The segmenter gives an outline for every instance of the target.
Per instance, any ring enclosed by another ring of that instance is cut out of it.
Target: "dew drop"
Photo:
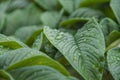
[[[91,31],[91,29],[86,29],[89,31]]]
[[[79,56],[81,56],[81,53],[78,53]]]
[[[77,59],[77,55],[75,53],[73,58],[75,62]]]
[[[63,38],[64,37],[64,33],[62,32],[61,32],[56,36],[55,40],[56,38],[58,40]]]

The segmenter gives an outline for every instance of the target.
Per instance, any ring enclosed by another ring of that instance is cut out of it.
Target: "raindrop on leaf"
[[[62,39],[64,37],[64,33],[62,32],[60,32],[56,37],[57,40]]]

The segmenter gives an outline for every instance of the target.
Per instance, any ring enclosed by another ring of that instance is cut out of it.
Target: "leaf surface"
[[[56,70],[50,67],[46,66],[28,66],[30,67],[25,67],[13,70],[14,71],[10,71],[10,72],[13,76],[15,79],[16,80],[79,80],[75,78],[70,78],[66,76],[65,76]]]
[[[107,54],[108,54],[107,58],[109,70],[115,80],[120,80],[120,75],[119,77],[120,73],[120,48],[113,48],[109,50]]]
[[[11,70],[27,66],[38,65],[46,65],[54,68],[58,70],[65,75],[69,75],[69,74],[65,68],[60,64],[49,57],[43,53],[33,49],[27,48],[21,48],[19,49],[18,49],[4,53],[3,55],[0,55],[0,66],[1,64],[0,68],[3,69],[8,70],[6,71],[11,71]]]
[[[82,29],[78,30],[78,31],[74,36],[68,33],[61,32],[57,30],[50,29],[50,28],[46,26],[44,29],[44,32],[49,41],[61,52],[73,67],[86,79],[84,80],[101,80],[103,71],[102,67],[104,66],[102,64],[104,59],[105,45],[104,37],[100,27],[101,27],[93,17],[86,25],[85,23],[85,25]]]

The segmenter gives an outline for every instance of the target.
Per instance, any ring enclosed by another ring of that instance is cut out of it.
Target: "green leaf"
[[[77,9],[81,0],[59,0],[60,3],[63,7],[68,13],[72,13],[75,9]]]
[[[52,1],[44,0],[34,0],[35,4],[36,3],[44,9],[47,10],[55,10],[58,4],[58,1],[56,0],[50,0]]]
[[[10,0],[0,0],[0,2],[8,1]]]
[[[85,80],[101,80],[103,72],[103,68],[102,70],[103,65],[102,65],[104,60],[105,44],[104,37],[100,27],[101,27],[93,17],[82,29],[78,30],[78,31],[74,36],[68,33],[61,32],[57,30],[50,29],[49,27],[45,27],[44,30],[44,32],[49,41],[61,52],[73,67],[83,76]]]
[[[58,25],[63,13],[63,11],[59,12],[61,13],[54,11],[50,11],[52,12],[45,12],[42,14],[40,18],[44,25],[50,26],[50,27],[54,28],[58,27]],[[51,23],[51,21],[52,21],[52,22]]]
[[[8,70],[6,71],[11,71],[11,70],[27,66],[38,65],[44,65],[52,67],[56,69],[60,72],[67,76],[69,75],[69,74],[65,68],[57,62],[52,59],[43,53],[33,49],[27,48],[21,48],[19,49],[7,52],[2,55],[0,55],[0,66],[1,64],[0,68],[3,69]]]
[[[0,17],[1,15],[1,14],[5,14],[5,12],[8,7],[9,1],[5,2],[0,3]]]
[[[111,7],[116,18],[119,24],[120,24],[120,16],[119,11],[120,13],[120,7],[119,9],[120,5],[119,2],[120,4],[120,0],[111,0],[110,3],[110,7]]]
[[[5,52],[6,52],[11,50],[13,50],[8,47],[6,47],[2,45],[0,45],[0,55],[4,53]]]
[[[26,8],[24,7],[28,6],[29,2],[28,0],[11,0],[9,4],[8,3],[7,12],[9,11],[9,12],[14,10],[17,9]]]
[[[112,48],[117,47],[119,47],[120,45],[120,39],[118,39],[116,40],[109,45],[106,49],[106,51],[107,51]]]
[[[22,41],[24,42],[29,39],[31,35],[39,29],[39,27],[37,26],[25,26],[27,27],[22,27],[17,30],[14,35],[14,36],[18,38]],[[23,34],[25,35],[21,35],[21,33]]]
[[[8,14],[7,16],[6,23],[5,27],[6,25],[6,27],[3,31],[4,34],[9,35],[14,34],[15,31],[20,27],[25,26],[36,25],[41,23],[39,19],[40,13],[41,15],[41,10],[37,8],[35,4],[32,3],[30,4],[24,9],[18,9],[13,12]]]
[[[120,38],[120,32],[115,30],[114,30],[107,36],[106,43],[107,47],[109,45],[113,42]]]
[[[41,47],[43,42],[43,33],[41,32],[40,36],[39,34],[32,46],[33,49],[40,50]]]
[[[0,80],[14,80],[12,76],[7,72],[4,70],[0,70]]]
[[[79,5],[81,6],[79,7],[88,6],[94,6],[92,5],[103,3],[101,4],[111,1],[109,0],[82,0]]]
[[[31,66],[29,67],[25,67],[13,70],[14,71],[10,71],[10,72],[13,76],[15,79],[16,80],[79,80],[75,78],[71,79],[73,78],[69,79],[71,78],[65,76],[56,70],[50,67],[44,66]]]
[[[39,29],[33,32],[25,42],[27,45],[31,47],[33,44],[38,35],[40,35],[40,34],[43,30],[44,29],[40,28]]]
[[[6,16],[5,12],[7,8],[9,2],[2,2],[4,3],[0,3],[0,32],[2,32],[3,28],[4,30],[6,20]]]
[[[109,34],[110,33],[114,30],[119,30],[119,28],[118,24],[111,19],[109,18],[103,18],[100,22],[100,24],[103,26],[101,27],[105,37],[106,38]]]
[[[104,17],[104,15],[101,11],[90,8],[86,7],[82,7],[84,8],[80,8],[74,11],[70,16],[70,18],[92,18],[93,16],[99,19]]]
[[[107,58],[109,70],[112,75],[114,79],[115,80],[120,80],[120,48],[114,48],[110,50],[109,50],[107,54],[108,54]]]
[[[13,37],[8,37],[2,34],[0,34],[0,45],[1,45],[14,49],[25,47],[27,47],[27,45],[26,45],[20,41],[16,39]]]
[[[60,25],[63,26],[69,26],[74,25],[78,23],[85,23],[90,19],[82,18],[70,18],[70,19],[62,21]]]
[[[0,13],[0,33],[3,29],[5,24],[6,15],[2,13],[1,15]]]

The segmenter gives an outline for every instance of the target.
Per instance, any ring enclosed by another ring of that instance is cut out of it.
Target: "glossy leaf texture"
[[[2,69],[6,69],[4,70],[10,71],[14,69],[26,66],[39,65],[46,65],[54,68],[58,70],[65,75],[69,75],[69,74],[63,66],[49,57],[43,53],[33,49],[27,48],[22,48],[18,49],[4,53],[3,55],[0,55],[0,68]]]
[[[11,71],[10,70],[11,76],[12,74],[15,79],[16,80],[78,80],[78,79],[71,77],[69,77],[65,76],[56,70],[50,67],[46,66],[31,66],[29,67],[25,67],[17,69]]]
[[[108,54],[107,59],[109,70],[112,75],[114,79],[115,80],[120,80],[120,48],[113,48],[109,50],[107,54]]]
[[[83,76],[85,80],[101,80],[103,73],[104,54],[105,50],[105,43],[103,34],[101,28],[100,29],[101,25],[99,24],[98,24],[95,18],[92,18],[92,19],[88,21],[88,23],[83,26],[83,28],[78,30],[78,31],[74,36],[68,33],[61,32],[58,30],[50,29],[47,25],[44,29],[44,32],[49,41],[61,52],[73,67]]]

